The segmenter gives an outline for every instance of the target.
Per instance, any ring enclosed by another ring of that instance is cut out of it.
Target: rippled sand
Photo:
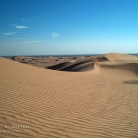
[[[114,53],[93,57],[86,57],[70,59],[61,59],[57,62],[55,62],[55,58],[50,57],[45,60],[45,64],[39,59],[36,64],[32,58],[25,58],[18,57],[17,61],[13,61],[9,59],[0,58],[0,127],[0,137],[5,138],[137,138],[138,136],[138,57]],[[28,65],[27,60],[35,63],[35,66]],[[24,60],[25,64],[16,62],[20,60],[20,62]]]

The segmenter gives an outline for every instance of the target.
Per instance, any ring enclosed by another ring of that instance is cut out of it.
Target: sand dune
[[[61,68],[66,67],[68,65],[72,64],[72,62],[62,62],[64,63],[60,63],[52,66],[47,67],[47,69],[50,69],[57,70]]]
[[[104,68],[108,69],[108,68],[112,69],[127,70],[132,72],[137,75],[138,75],[138,69],[137,71],[138,65],[138,57],[134,56],[125,55],[123,54],[118,54],[113,53],[109,54],[100,56],[85,58],[78,61],[74,63],[69,62],[65,62],[52,66],[46,68],[55,70],[64,71],[74,71],[72,72],[86,71],[93,70],[94,68],[94,64],[97,64],[97,62],[100,66],[100,68]]]
[[[121,62],[121,61],[124,62],[138,62],[138,57],[136,56],[123,54],[117,53],[109,53],[111,54],[107,54],[104,56],[110,60],[110,61]]]
[[[65,71],[75,71],[73,72],[86,71],[93,70],[94,68],[94,63],[97,62],[101,62],[108,61],[108,59],[104,57],[92,57],[88,58],[85,59],[85,57],[83,60],[73,63],[70,65],[68,65],[58,69],[58,70]]]
[[[19,57],[11,60],[2,58],[0,58],[1,67],[0,68],[0,137],[5,138],[137,138],[138,136],[138,57],[114,53],[93,57],[86,57],[73,59],[69,57],[67,58],[55,58],[51,57],[43,58],[35,58]],[[73,60],[76,62],[69,62]]]

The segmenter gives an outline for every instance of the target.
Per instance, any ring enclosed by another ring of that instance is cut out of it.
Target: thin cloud
[[[54,37],[58,37],[60,35],[55,32],[53,32],[52,36]]]
[[[31,19],[24,19],[26,18],[22,19],[24,21],[31,21]]]
[[[44,41],[26,41],[25,42],[35,43],[42,42],[46,42]]]
[[[35,21],[37,19],[28,19],[24,18],[21,20],[29,22],[30,21]]]
[[[11,24],[11,26],[13,26],[18,29],[22,29],[29,28],[27,26],[23,26],[15,24]]]
[[[26,26],[15,26],[15,28],[20,29],[24,29],[29,27]]]
[[[17,32],[9,32],[7,33],[3,33],[3,35],[13,35]]]

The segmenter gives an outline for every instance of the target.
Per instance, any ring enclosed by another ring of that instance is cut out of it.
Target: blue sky
[[[55,55],[78,54],[99,54],[115,52],[124,53],[138,53],[138,0],[0,0],[0,56],[13,55]]]

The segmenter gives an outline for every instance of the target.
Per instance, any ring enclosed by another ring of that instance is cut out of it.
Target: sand
[[[3,58],[0,58],[0,118],[0,138],[138,138],[138,57],[115,53],[109,53],[111,54],[101,55],[96,57],[92,57],[64,58],[56,59],[58,58],[50,57],[37,59],[33,59],[29,57],[16,57],[12,60]],[[24,61],[25,64],[19,63]],[[29,64],[30,61],[34,64]]]

